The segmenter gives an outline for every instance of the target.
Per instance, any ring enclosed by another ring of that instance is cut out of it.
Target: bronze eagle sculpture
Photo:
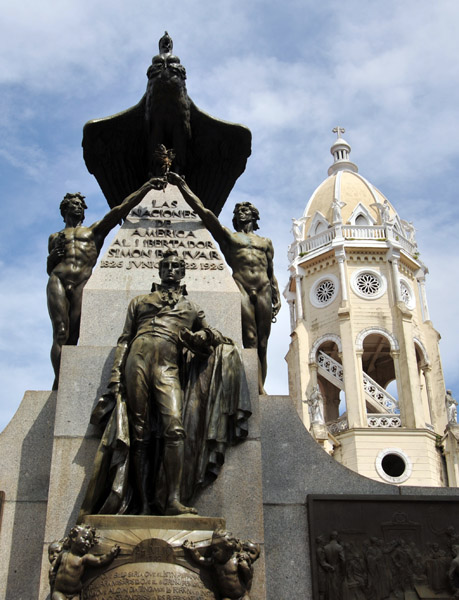
[[[188,96],[185,82],[186,72],[178,57],[172,53],[173,42],[166,31],[159,43],[159,54],[154,56],[147,72],[148,82],[145,94],[137,105],[115,115],[90,121],[85,124],[83,131],[83,156],[88,169],[96,178],[110,206],[117,206],[129,194],[153,176],[161,175],[161,166],[156,159],[159,145],[173,149],[175,155],[171,169],[185,177],[190,188],[201,198],[204,205],[218,215],[237,179],[245,169],[247,159],[251,153],[251,132],[244,126],[223,121],[210,116],[198,108]]]

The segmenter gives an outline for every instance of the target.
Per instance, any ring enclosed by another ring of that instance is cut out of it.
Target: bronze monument
[[[218,477],[228,447],[246,438],[251,411],[248,387],[240,351],[233,341],[208,325],[200,307],[188,298],[183,281],[186,267],[197,268],[174,250],[160,248],[147,268],[159,268],[160,283],[154,283],[150,292],[131,299],[122,333],[117,342],[107,391],[92,410],[91,423],[100,427],[102,435],[77,522],[67,537],[49,544],[51,600],[81,597],[117,597],[121,593],[140,593],[156,586],[191,599],[195,591],[204,596],[248,600],[253,578],[253,564],[260,555],[260,545],[241,541],[224,530],[224,518],[195,517],[199,492]],[[101,221],[83,228],[85,204],[82,194],[67,195],[61,206],[66,228],[50,237],[48,265],[48,303],[54,331],[52,357],[57,386],[62,345],[78,342],[83,288],[90,277],[107,233],[153,189],[165,191],[166,185],[187,179],[186,190],[203,198],[196,201],[216,219],[237,178],[242,173],[251,150],[251,134],[247,128],[214,119],[197,108],[186,93],[186,71],[172,51],[172,40],[166,32],[147,72],[148,82],[145,97],[134,107],[114,116],[87,122],[83,134],[84,158],[89,171],[94,174],[112,210]],[[217,239],[232,261],[233,275],[243,295],[244,344],[258,349],[260,360],[260,390],[266,374],[266,347],[271,321],[280,307],[279,293],[272,269],[272,242],[252,233],[257,227],[258,211],[244,204],[236,207],[236,235],[228,231],[229,239]],[[118,545],[90,554],[90,548],[98,543],[94,527],[108,526],[110,545],[117,539],[123,546],[122,556],[111,564],[121,551]],[[141,524],[142,535],[131,549],[130,527],[137,531]],[[217,492],[235,480],[233,464]],[[203,511],[210,510],[206,494],[199,505]],[[192,543],[181,545],[186,538],[199,542],[200,551]],[[207,551],[204,555],[202,535],[205,530]],[[95,574],[85,567],[100,567]]]

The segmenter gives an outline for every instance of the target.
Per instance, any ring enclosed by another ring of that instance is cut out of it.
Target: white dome
[[[334,162],[328,170],[329,177],[318,186],[307,203],[303,216],[303,220],[310,224],[312,219],[319,213],[330,225],[336,222],[336,209],[339,204],[340,220],[343,224],[350,223],[358,210],[365,214],[369,220],[368,224],[383,225],[383,215],[386,222],[391,221],[398,216],[395,210],[384,195],[368,181],[358,173],[358,167],[348,159],[351,149],[350,145],[342,138],[338,138],[331,147],[330,151],[334,157]],[[341,128],[335,128],[336,132],[340,134],[345,130]]]
[[[382,224],[380,212],[375,204],[385,204],[389,206],[389,219],[393,218],[397,213],[384,195],[361,175],[351,171],[341,170],[330,176],[317,187],[307,204],[303,216],[312,218],[319,211],[328,222],[333,223],[333,202],[338,201],[344,204],[341,209],[342,223],[346,224],[359,204],[366,208],[376,224]]]

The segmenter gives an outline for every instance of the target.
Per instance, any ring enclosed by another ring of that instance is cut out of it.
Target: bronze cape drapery
[[[183,407],[183,424],[186,432],[184,469],[180,496],[187,502],[201,489],[215,480],[224,462],[226,448],[244,439],[248,434],[248,419],[251,414],[249,393],[240,353],[236,346],[225,338],[225,342],[218,345],[209,357],[198,357],[187,350],[183,351],[182,377],[184,394]],[[125,514],[132,510],[133,493],[129,478],[129,456],[130,450],[128,410],[124,399],[120,393],[116,399],[110,396],[103,396],[93,411],[91,422],[99,425],[108,419],[95,458],[94,468],[81,509],[79,519],[88,514]],[[152,487],[154,491],[155,504],[160,512],[165,500],[165,487],[164,474],[161,465],[161,433],[159,423],[152,423],[154,442],[152,450],[156,455],[152,461],[158,465],[157,473],[152,469]]]

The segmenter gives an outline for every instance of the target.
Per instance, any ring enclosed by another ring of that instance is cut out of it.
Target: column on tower
[[[410,428],[424,428],[431,415],[426,415],[423,407],[419,385],[420,381],[414,342],[413,313],[401,299],[399,263],[400,259],[400,251],[392,247],[387,252],[387,259],[391,264],[391,272],[393,299],[392,315],[394,320],[394,332],[399,344],[400,349],[397,368],[397,387],[399,395],[399,404],[403,427]]]
[[[355,342],[356,335],[351,318],[351,311],[348,299],[348,279],[346,271],[346,254],[343,246],[338,246],[335,250],[335,255],[337,259],[339,268],[341,291],[341,303],[338,313],[340,334],[342,345],[342,352],[341,357],[343,369],[344,392],[346,400],[347,417],[349,428],[358,428],[367,426],[366,408],[365,404],[363,384],[362,357],[362,353],[356,351]]]
[[[310,426],[308,408],[306,401],[308,390],[311,386],[310,377],[310,373],[307,360],[303,357],[308,357],[309,346],[310,342],[309,335],[304,323],[302,289],[302,278],[305,272],[300,266],[296,265],[292,270],[289,284],[284,292],[284,296],[288,300],[290,308],[291,340],[290,346],[285,359],[288,365],[289,394],[295,401],[296,409],[299,415],[305,423],[306,427]]]
[[[420,271],[420,273],[417,277],[417,280],[420,292],[422,310],[423,314],[423,322],[430,321],[430,316],[427,301],[425,287],[425,275],[424,271]]]
[[[342,359],[344,380],[344,390],[345,394],[349,428],[367,427],[365,404],[363,390],[362,353],[356,351],[354,342],[355,336],[349,314],[348,308],[339,311],[340,327],[340,331],[343,347]]]

